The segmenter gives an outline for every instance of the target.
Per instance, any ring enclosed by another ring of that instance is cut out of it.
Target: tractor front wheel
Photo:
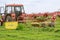
[[[7,22],[13,21],[12,20],[11,16],[7,16],[6,19]]]

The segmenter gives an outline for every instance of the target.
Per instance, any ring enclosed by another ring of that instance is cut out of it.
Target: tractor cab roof
[[[23,6],[23,4],[8,4],[5,6]]]

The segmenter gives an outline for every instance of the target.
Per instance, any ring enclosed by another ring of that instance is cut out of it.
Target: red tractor
[[[2,18],[2,19],[4,22],[9,21],[13,21],[24,22],[24,15],[22,14],[25,14],[24,8],[22,4],[7,4],[9,5],[5,5],[5,10],[4,14],[1,15],[3,15]]]

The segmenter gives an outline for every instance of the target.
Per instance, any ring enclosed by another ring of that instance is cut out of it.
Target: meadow
[[[14,30],[8,30],[3,27],[5,26],[0,26],[0,40],[60,40],[60,28],[59,30],[60,26],[60,22],[59,24],[60,20],[60,18],[57,18],[55,27],[45,27],[47,28],[40,27],[42,28],[38,27],[34,27],[29,23],[31,22],[28,22],[25,24],[20,23],[18,26],[18,29]]]

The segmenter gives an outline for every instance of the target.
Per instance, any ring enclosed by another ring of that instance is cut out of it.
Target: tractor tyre
[[[11,16],[7,16],[6,19],[7,22],[13,21],[12,20]]]

